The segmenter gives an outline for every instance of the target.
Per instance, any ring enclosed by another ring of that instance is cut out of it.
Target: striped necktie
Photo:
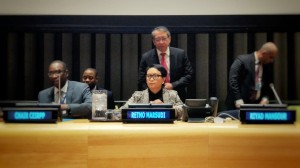
[[[169,72],[169,68],[168,68],[165,56],[166,56],[166,53],[161,53],[161,58],[162,56],[161,61],[161,65],[165,67],[163,68],[165,68],[167,72],[167,75],[165,81],[167,83],[171,82],[170,81]]]
[[[55,100],[55,102],[59,104],[65,104],[66,97],[66,93],[65,95],[64,91],[59,92],[58,90],[56,93]],[[60,96],[59,94],[60,92]]]

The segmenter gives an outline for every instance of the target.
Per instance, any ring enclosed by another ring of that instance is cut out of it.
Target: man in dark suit
[[[164,26],[160,26],[153,29],[152,34],[152,40],[155,48],[150,50],[143,54],[139,66],[139,78],[138,80],[139,90],[143,90],[147,88],[146,81],[145,77],[147,68],[154,64],[162,64],[166,69],[168,73],[164,84],[166,89],[171,90],[176,90],[183,103],[187,97],[186,92],[186,87],[192,82],[193,78],[193,69],[189,60],[185,53],[185,51],[179,48],[169,47],[171,40],[171,35],[168,29]]]
[[[62,118],[87,118],[91,116],[92,106],[92,99],[90,90],[88,85],[84,83],[73,81],[68,80],[68,70],[65,63],[59,60],[54,60],[50,65],[48,69],[48,75],[51,82],[53,86],[44,90],[40,91],[38,95],[38,101],[41,103],[56,103],[61,104]],[[59,92],[59,88],[62,90]],[[58,94],[61,93],[61,95]]]
[[[98,86],[97,85],[99,78],[98,74],[96,69],[92,68],[88,68],[84,70],[82,77],[82,82],[83,82],[89,85],[91,92],[94,90],[106,90],[107,92],[107,108],[110,109],[114,109],[115,107],[114,99],[113,97],[113,93],[110,91],[105,89]]]
[[[278,53],[278,49],[276,45],[272,42],[268,42],[263,44],[259,50],[252,53],[238,56],[233,63],[230,69],[229,76],[229,87],[226,102],[228,110],[239,109],[241,104],[268,104],[270,96],[273,96],[272,91],[269,85],[272,83],[272,70],[270,65],[274,60]]]

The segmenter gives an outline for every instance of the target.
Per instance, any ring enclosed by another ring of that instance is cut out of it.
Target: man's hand
[[[61,111],[68,110],[69,110],[69,108],[68,104],[61,104]]]
[[[264,99],[264,97],[260,102],[260,104],[269,104],[269,103],[268,99]]]
[[[236,100],[235,103],[235,107],[238,109],[240,109],[241,104],[245,104],[244,103],[243,99],[238,99],[240,100]]]
[[[165,88],[168,90],[172,90],[173,88],[172,84],[170,83],[165,83]]]

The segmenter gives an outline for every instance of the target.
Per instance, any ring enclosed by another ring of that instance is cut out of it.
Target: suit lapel
[[[170,66],[169,69],[170,75],[169,73],[170,77],[170,82],[174,81],[171,79],[174,79],[174,75],[176,74],[170,72],[176,72],[175,66],[176,67],[177,67],[176,64],[176,58],[173,52],[171,51],[173,51],[170,47],[170,60],[169,58],[170,62]]]
[[[151,58],[152,60],[150,61],[156,64],[160,64],[159,59],[157,52],[156,48],[155,50],[154,48],[153,53]]]
[[[50,90],[49,95],[48,93],[48,98],[49,102],[54,102],[54,96],[55,98],[54,92],[54,88],[53,86]]]
[[[255,82],[255,57],[254,52],[252,55],[250,64],[251,66],[250,65],[252,78]]]
[[[73,91],[73,86],[71,81],[68,81],[68,86],[66,96],[66,103],[69,104],[73,101],[70,100],[72,99]]]

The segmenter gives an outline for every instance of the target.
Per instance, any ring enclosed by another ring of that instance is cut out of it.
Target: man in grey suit
[[[189,60],[185,53],[185,51],[179,48],[169,47],[171,40],[171,35],[168,29],[164,26],[160,26],[153,29],[152,34],[152,40],[155,48],[150,50],[143,54],[139,66],[139,77],[138,82],[139,90],[143,90],[147,88],[146,83],[146,74],[147,68],[154,64],[162,64],[166,69],[168,73],[165,82],[165,89],[172,90],[176,90],[181,100],[184,102],[187,97],[186,92],[186,87],[192,82],[193,78],[193,69]]]
[[[241,104],[268,104],[270,96],[274,96],[269,85],[272,83],[272,69],[271,64],[274,60],[278,53],[278,49],[276,45],[272,42],[268,42],[263,44],[259,50],[254,52],[250,54],[246,54],[238,56],[231,66],[229,74],[229,87],[226,102],[228,111],[229,110],[239,109]]]
[[[53,86],[44,90],[40,91],[38,95],[38,101],[41,103],[56,103],[61,104],[62,118],[87,118],[91,116],[92,106],[92,98],[90,90],[88,85],[84,83],[73,81],[68,80],[68,70],[65,63],[59,60],[54,60],[50,65],[48,69],[48,75],[51,82]],[[62,90],[59,93],[59,87]],[[58,94],[61,93],[61,95]]]

